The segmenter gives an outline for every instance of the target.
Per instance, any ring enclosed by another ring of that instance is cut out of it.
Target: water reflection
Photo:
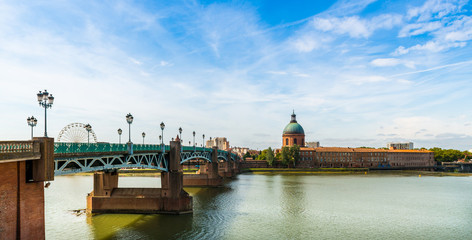
[[[57,177],[50,187],[45,190],[46,204],[46,239],[315,239],[470,239],[472,232],[464,226],[472,226],[472,192],[470,188],[472,178],[442,177],[424,177],[389,175],[376,176],[352,175],[341,176],[299,175],[263,175],[241,174],[237,179],[227,182],[224,188],[185,188],[194,198],[194,214],[175,216],[169,215],[109,214],[90,216],[75,216],[70,210],[85,208],[86,203],[85,198],[92,188],[92,176]],[[119,178],[126,185],[144,187],[154,187],[158,184],[154,178]]]

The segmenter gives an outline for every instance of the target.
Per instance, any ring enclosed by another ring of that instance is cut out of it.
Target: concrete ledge
[[[223,186],[223,178],[220,177],[216,178],[209,178],[207,174],[185,174],[183,178],[183,183],[184,187],[219,187]]]
[[[177,198],[162,197],[162,189],[158,188],[115,188],[110,196],[94,196],[93,192],[87,196],[87,212],[92,213],[132,213],[155,214],[157,213],[162,214],[181,214],[192,213],[193,211],[192,197],[184,192]]]

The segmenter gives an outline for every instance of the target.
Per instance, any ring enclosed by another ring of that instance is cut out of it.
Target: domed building
[[[295,113],[293,112],[290,123],[284,128],[282,137],[283,139],[283,147],[288,146],[298,145],[301,146],[305,146],[305,135],[303,127],[298,123],[297,122]]]

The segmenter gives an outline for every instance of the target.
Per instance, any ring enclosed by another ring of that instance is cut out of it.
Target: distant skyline
[[[411,141],[418,147],[438,147],[465,150],[472,148],[472,5],[470,1],[385,1],[363,0],[341,1],[129,1],[40,1],[28,2],[7,0],[0,2],[0,133],[0,140],[25,140],[31,138],[26,118],[33,115],[39,120],[34,136],[42,136],[44,131],[44,110],[37,105],[36,92],[46,89],[55,96],[55,104],[48,111],[48,135],[55,138],[63,127],[72,122],[91,123],[99,141],[118,142],[117,128],[123,129],[122,141],[128,139],[128,129],[125,117],[127,113],[133,114],[132,138],[135,143],[142,143],[141,133],[146,131],[146,143],[157,143],[161,132],[159,125],[161,121],[167,125],[163,136],[167,142],[178,134],[178,128],[182,127],[184,144],[192,139],[192,131],[196,131],[196,142],[201,145],[203,137],[227,137],[231,146],[248,147],[253,149],[278,148],[282,145],[282,131],[289,122],[293,108],[306,134],[306,141],[320,141],[322,146],[357,147],[362,146],[385,147],[388,142]]]

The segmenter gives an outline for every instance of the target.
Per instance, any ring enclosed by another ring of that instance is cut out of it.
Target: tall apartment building
[[[387,146],[388,149],[405,150],[411,150],[415,147],[413,147],[413,142],[390,142],[392,143],[388,143]]]
[[[205,144],[207,148],[211,148],[215,146],[219,148],[217,149],[223,150],[227,150],[230,148],[229,141],[224,137],[217,137],[210,140],[206,141],[206,144]]]

